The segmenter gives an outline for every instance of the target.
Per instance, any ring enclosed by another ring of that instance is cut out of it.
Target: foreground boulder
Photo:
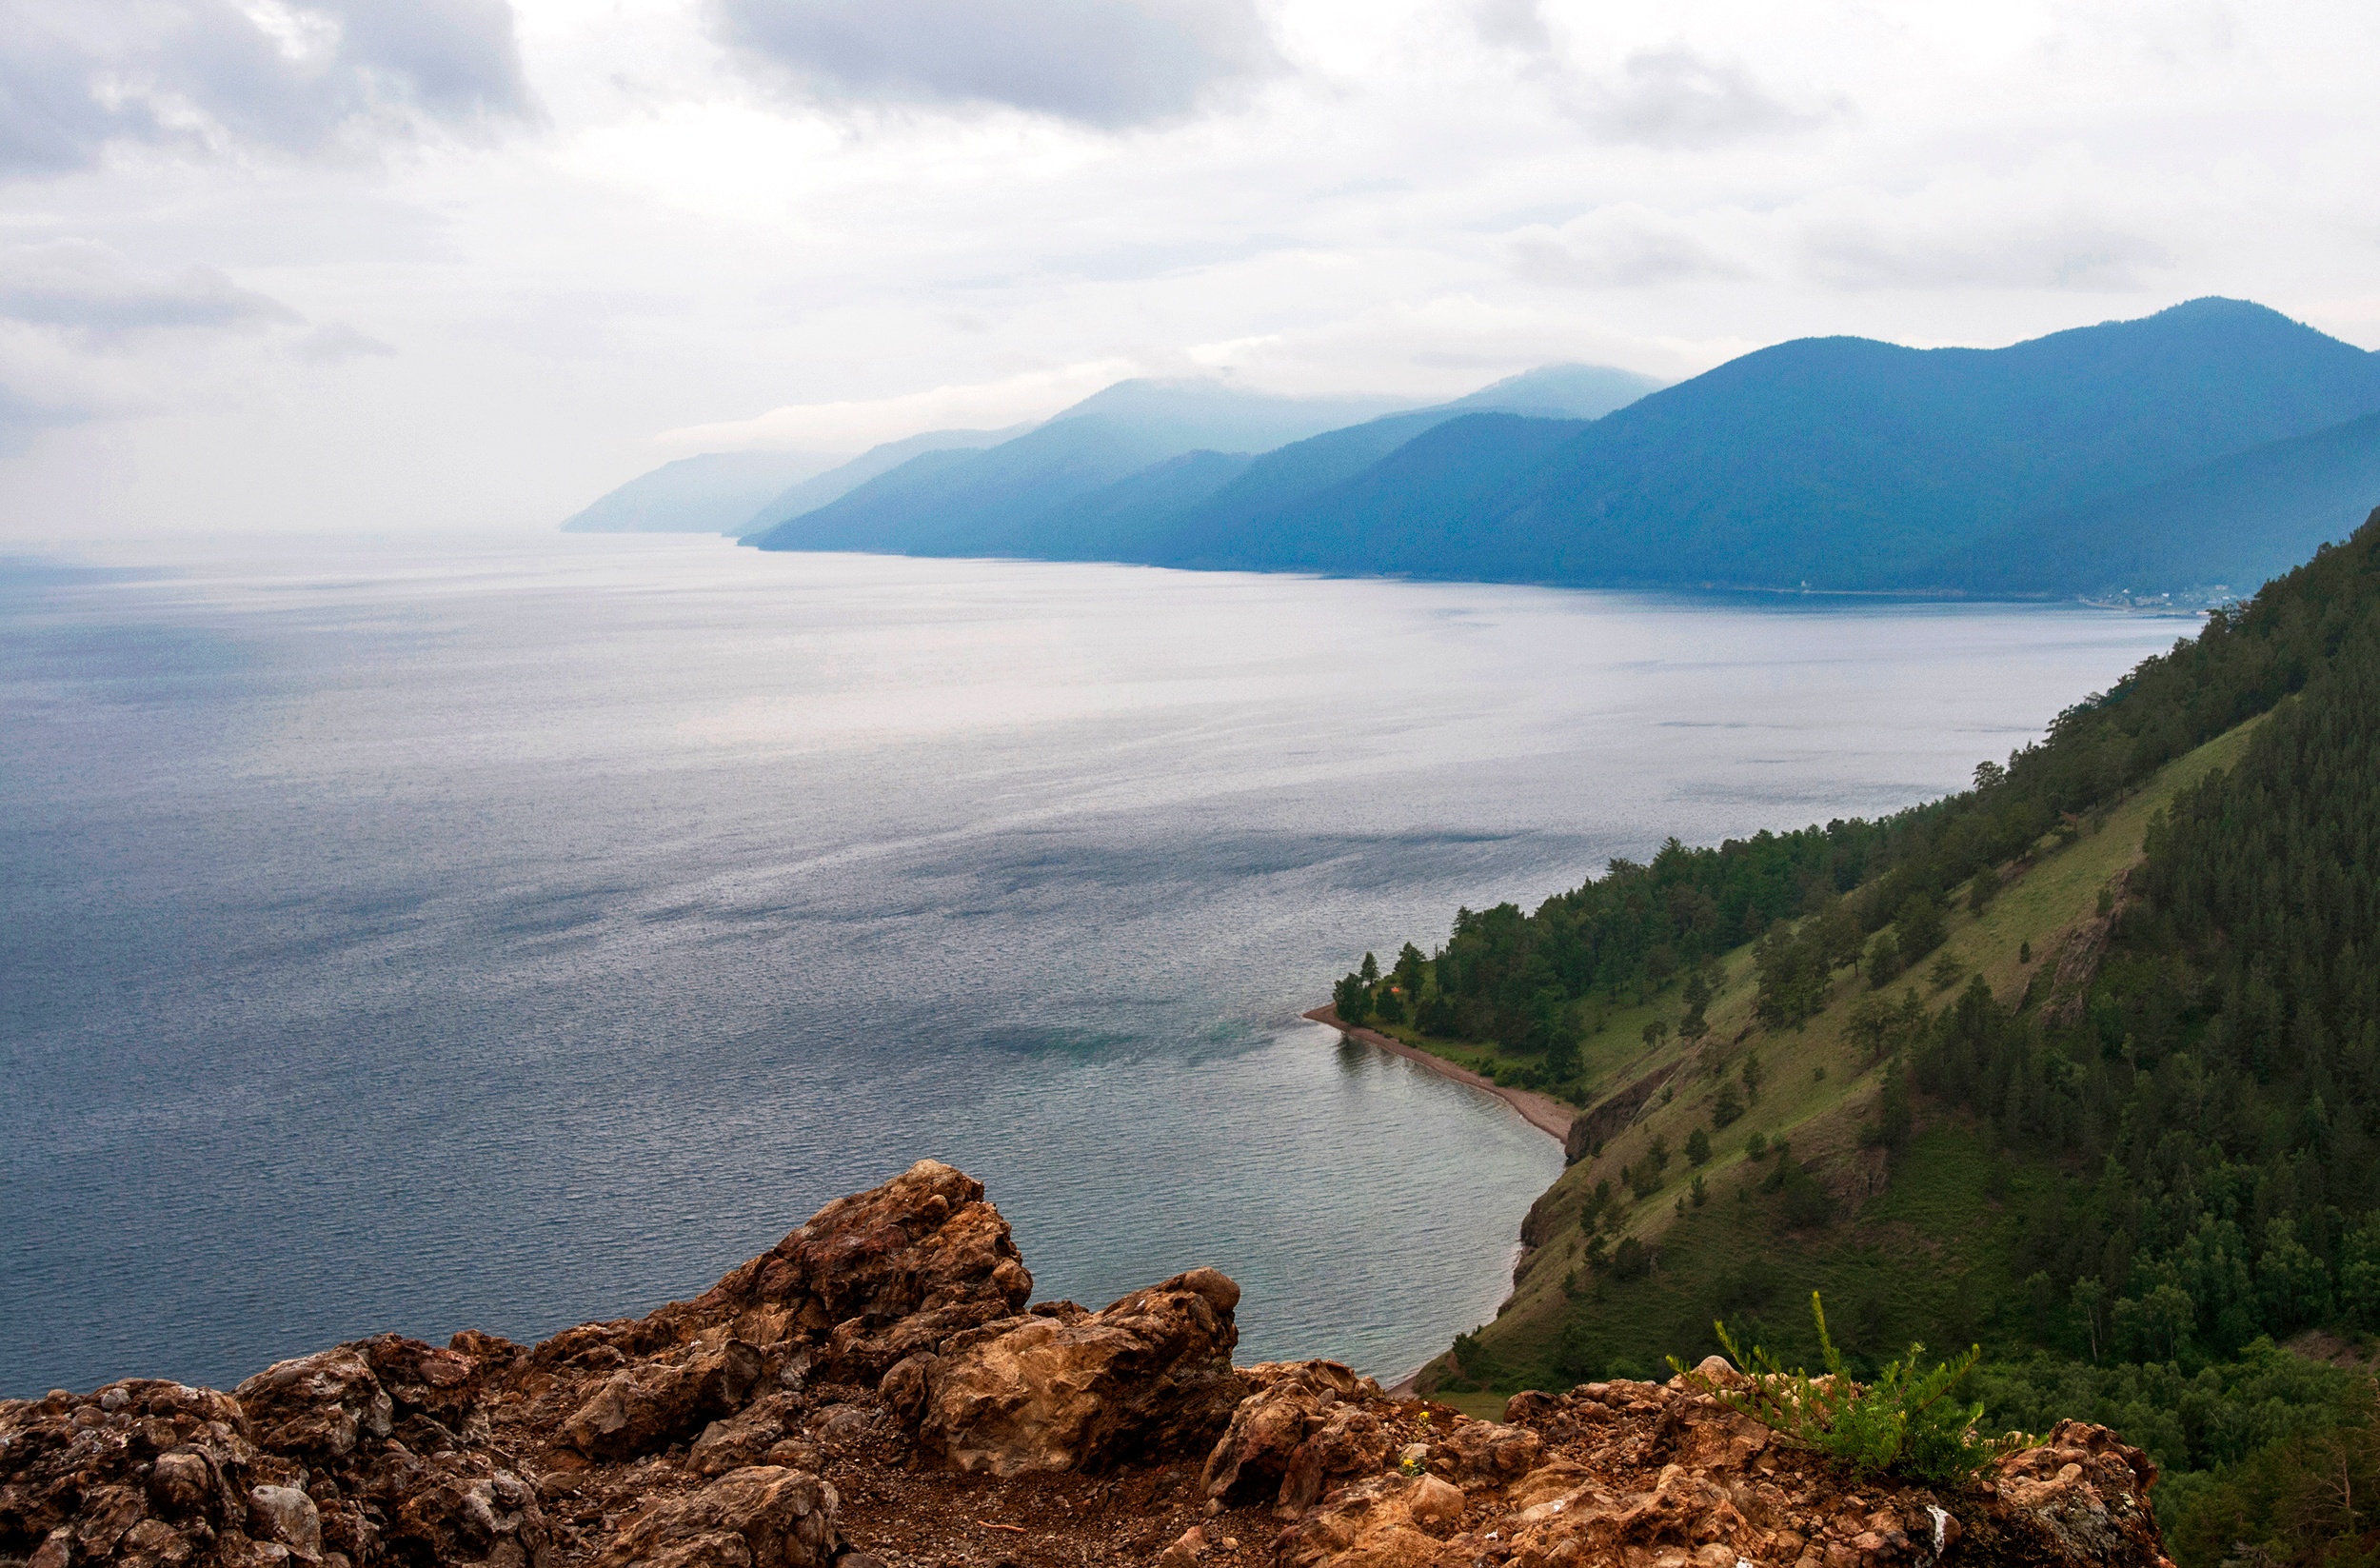
[[[909,1358],[884,1379],[886,1399],[914,1426],[920,1447],[960,1470],[1006,1477],[1028,1471],[1105,1471],[1125,1463],[1204,1456],[1247,1390],[1231,1366],[1240,1288],[1227,1276],[1202,1267],[1129,1295],[1096,1314],[1063,1302],[1044,1312],[995,1323],[948,1342],[941,1354]]]
[[[843,1543],[834,1523],[837,1500],[833,1488],[814,1476],[773,1466],[735,1470],[693,1495],[646,1511],[598,1560],[599,1568],[629,1568],[630,1563],[658,1568],[826,1568]]]

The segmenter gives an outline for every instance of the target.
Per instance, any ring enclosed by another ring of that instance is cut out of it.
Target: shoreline
[[[1302,1019],[1334,1028],[1343,1036],[1414,1061],[1441,1076],[1481,1090],[1505,1102],[1534,1126],[1564,1144],[1577,1112],[1566,1104],[1541,1093],[1500,1085],[1488,1078],[1376,1030],[1343,1023],[1337,1016],[1334,1007],[1328,1004],[1301,1013]]]

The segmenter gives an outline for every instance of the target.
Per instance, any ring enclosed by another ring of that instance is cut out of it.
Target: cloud
[[[11,0],[0,37],[0,176],[54,174],[92,166],[111,142],[202,149],[251,146],[300,153],[318,152],[353,134],[408,135],[431,126],[469,131],[533,115],[508,0]]]
[[[1841,110],[1839,104],[1823,114],[1796,110],[1767,92],[1740,66],[1712,61],[1685,48],[1676,48],[1632,53],[1614,78],[1575,88],[1565,96],[1573,115],[1604,139],[1656,148],[1700,150],[1762,136],[1804,131]]]
[[[149,332],[246,330],[302,322],[297,312],[268,296],[240,288],[219,270],[202,266],[169,274],[140,269],[109,247],[89,240],[64,239],[0,250],[0,317],[73,335],[89,343],[103,343]]]
[[[1177,118],[1199,107],[1219,86],[1279,69],[1281,61],[1250,0],[714,0],[722,35],[732,47],[813,98],[833,102],[1006,107],[1112,129]]]
[[[667,430],[656,439],[664,449],[688,453],[753,449],[853,449],[937,428],[992,428],[1044,418],[1118,381],[1148,372],[1153,367],[1129,359],[1111,358],[1012,376],[995,382],[948,386],[887,398],[784,406],[750,419]]]
[[[2156,241],[2090,220],[2005,221],[1987,231],[1925,233],[1905,223],[1890,231],[1865,225],[1825,225],[1811,230],[1802,248],[1807,270],[1817,282],[1847,289],[1967,288],[1971,287],[2130,291],[2150,286],[2150,274],[2174,266],[2173,253]]]
[[[1490,44],[1529,51],[1543,52],[1553,49],[1553,40],[1541,8],[1541,0],[1479,0],[1473,13],[1474,24],[1481,39]]]
[[[329,365],[366,357],[390,357],[398,352],[393,346],[367,334],[350,325],[340,323],[316,327],[298,339],[293,348],[298,357],[310,363]]]
[[[1560,288],[1638,288],[1694,279],[1739,279],[1751,275],[1742,265],[1718,252],[1676,224],[1649,209],[1633,206],[1590,213],[1556,228],[1541,225],[1519,232],[1511,244],[1514,274],[1528,282]]]

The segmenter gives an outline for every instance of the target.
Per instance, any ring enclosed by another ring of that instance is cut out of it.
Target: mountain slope
[[[791,485],[754,509],[735,531],[747,539],[779,524],[841,499],[862,485],[926,452],[959,449],[981,450],[1014,438],[1031,427],[1027,424],[998,429],[947,429],[929,431],[879,445],[842,465]]]
[[[1498,381],[1483,388],[1438,407],[1442,413],[1484,411],[1517,413],[1537,418],[1593,420],[1624,407],[1668,385],[1656,377],[1605,366],[1567,363],[1539,367]]]
[[[1487,580],[1536,575],[1528,553],[1504,548],[1465,524],[1502,494],[1516,473],[1526,473],[1591,427],[1583,421],[1540,419],[1507,413],[1471,413],[1432,425],[1352,476],[1286,504],[1231,511],[1217,504],[1193,514],[1155,540],[1149,553],[1155,564],[1207,568],[1302,569],[1343,572],[1395,572]]]
[[[1034,559],[1110,561],[1145,558],[1150,552],[1146,540],[1167,529],[1241,478],[1256,460],[1244,454],[1200,450],[1170,458],[1038,516],[1032,525]]]
[[[1380,418],[1326,433],[1264,453],[1203,505],[1140,533],[1134,560],[1316,565],[1316,543],[1305,534],[1321,524],[1327,491],[1386,458],[1427,430],[1475,412],[1521,414],[1536,420],[1591,420],[1624,407],[1663,385],[1653,378],[1606,367],[1557,364],[1513,376],[1451,403]]]
[[[843,461],[840,455],[808,452],[737,452],[704,454],[674,461],[618,486],[564,522],[561,529],[575,532],[731,532],[746,520],[754,508],[791,485],[810,480]]]
[[[1044,553],[1033,526],[1039,519],[1154,465],[1200,448],[1241,451],[1274,447],[1382,412],[1386,400],[1305,400],[1245,394],[1217,384],[1136,381],[1112,386],[1027,433],[960,463],[903,466],[832,503],[761,534],[752,542],[770,549],[858,549],[930,555],[1039,555]]]
[[[1611,585],[1716,585],[1843,588],[1968,588],[1973,546],[2029,518],[2150,485],[2215,457],[2302,436],[2380,410],[2380,359],[2251,304],[2202,299],[2142,320],[2081,328],[1999,349],[1915,349],[1854,338],[1802,340],[1757,351],[1595,421],[1554,454],[1529,443],[1499,456],[1487,430],[1440,449],[1464,474],[1445,491],[1465,496],[1459,511],[1429,517],[1402,504],[1400,484],[1381,483],[1313,498],[1273,537],[1245,534],[1184,555],[1215,564]],[[1400,483],[1432,483],[1400,452]],[[1334,554],[1318,560],[1314,540],[1329,539]]]
[[[1513,906],[1458,915],[1454,939],[1428,958],[1410,946],[1378,981],[1342,980],[1334,1006],[1506,1082],[1568,1089],[1581,1105],[1569,1169],[1531,1212],[1513,1299],[1421,1379],[1455,1393],[1650,1372],[1663,1354],[1702,1355],[1716,1316],[1791,1359],[1815,1359],[1805,1304],[1815,1289],[1860,1372],[1909,1341],[1982,1345],[2003,1363],[1980,1381],[1995,1428],[2068,1416],[2112,1421],[2187,1482],[2159,1494],[2188,1568],[2212,1568],[2243,1540],[2337,1541],[2370,1535],[2271,1480],[2337,1452],[2380,1391],[2274,1349],[2292,1335],[2357,1336],[2380,1328],[2380,510],[2352,535],[2053,723],[2048,740],[1977,770],[1976,788],[1876,824],[1844,823],[1692,850],[1676,844],[1524,914]]]
[[[2223,458],[2144,488],[2030,520],[1991,538],[1935,570],[1945,577],[1956,572],[1981,591],[2060,594],[2107,592],[2139,586],[2154,590],[2242,587],[2272,576],[2326,542],[2343,539],[2380,501],[2380,413]]]

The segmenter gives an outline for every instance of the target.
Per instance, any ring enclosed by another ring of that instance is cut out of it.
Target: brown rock
[[[1031,1315],[992,1324],[949,1344],[924,1372],[925,1394],[918,1424],[919,1444],[957,1469],[1010,1476],[1026,1471],[1093,1470],[1203,1453],[1223,1430],[1246,1388],[1230,1366],[1239,1286],[1214,1269],[1198,1269],[1132,1294],[1081,1320]]]
[[[691,1496],[655,1505],[639,1518],[596,1562],[600,1568],[825,1568],[844,1543],[835,1522],[838,1501],[834,1489],[813,1475],[772,1467],[753,1467],[731,1472]]]
[[[909,1355],[935,1350],[952,1336],[1022,1312],[1030,1297],[1032,1280],[1019,1258],[1006,1221],[984,1201],[982,1184],[938,1161],[922,1161],[881,1187],[829,1203],[768,1252],[735,1270],[693,1302],[664,1308],[646,1321],[680,1330],[730,1324],[737,1336],[772,1352],[806,1351],[816,1375],[872,1387],[888,1368]]]
[[[393,1427],[393,1404],[365,1357],[356,1346],[342,1346],[278,1363],[241,1383],[232,1394],[255,1430],[258,1446],[268,1451],[317,1460],[333,1460],[351,1453],[362,1437],[389,1437]]]
[[[302,1490],[289,1486],[259,1485],[249,1489],[249,1535],[259,1538],[278,1540],[297,1556],[311,1559],[320,1558],[324,1547],[321,1518],[314,1501]]]
[[[1379,1416],[1394,1408],[1375,1384],[1337,1361],[1262,1363],[1241,1374],[1256,1389],[1233,1411],[1227,1429],[1208,1457],[1201,1480],[1208,1495],[1232,1506],[1269,1501],[1288,1516],[1315,1502],[1331,1480],[1378,1470],[1390,1451],[1391,1438]]]
[[[787,1393],[762,1398],[732,1418],[712,1422],[704,1430],[687,1456],[687,1467],[699,1475],[715,1476],[762,1463],[774,1447],[786,1438],[789,1427],[800,1412],[798,1399]],[[791,1467],[816,1469],[815,1458],[807,1464]]]
[[[400,1505],[392,1537],[416,1554],[439,1564],[485,1562],[496,1568],[545,1568],[552,1536],[534,1489],[506,1470],[486,1475],[452,1474],[411,1493]]]
[[[1438,1478],[1377,1475],[1334,1491],[1281,1538],[1279,1556],[1285,1568],[1310,1568],[1325,1562],[1343,1568],[1419,1568],[1425,1564],[1470,1559],[1449,1550],[1438,1537],[1451,1531],[1462,1517],[1464,1502],[1461,1491]]]
[[[1438,1438],[1435,1457],[1442,1458],[1452,1474],[1492,1485],[1518,1478],[1538,1466],[1543,1453],[1543,1439],[1524,1426],[1484,1421],[1458,1420]]]
[[[1160,1553],[1157,1559],[1159,1568],[1188,1568],[1206,1551],[1207,1539],[1202,1527],[1194,1525],[1186,1530]]]
[[[2161,1560],[2161,1541],[2147,1496],[2156,1478],[2155,1466],[2142,1451],[2125,1444],[2109,1429],[2066,1419],[2053,1427],[2043,1445],[2002,1457],[1985,1475],[1995,1503],[1989,1523],[1992,1533],[2045,1560],[2064,1562],[2149,1562]]]
[[[696,1433],[712,1419],[737,1411],[762,1374],[763,1358],[755,1346],[731,1339],[722,1346],[697,1346],[682,1360],[640,1362],[613,1374],[562,1424],[560,1439],[589,1458],[618,1460],[646,1453]]]

